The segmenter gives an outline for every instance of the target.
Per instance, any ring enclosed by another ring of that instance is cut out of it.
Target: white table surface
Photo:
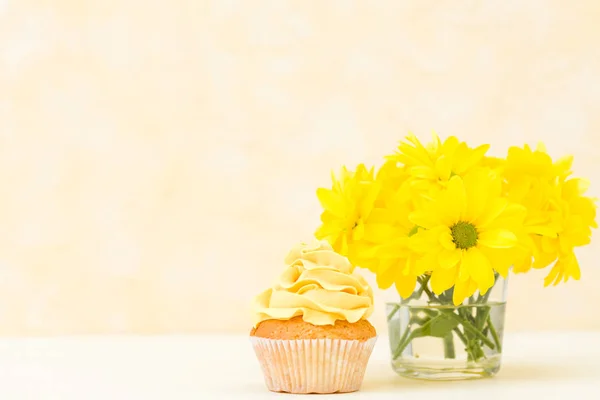
[[[308,397],[271,393],[266,390],[259,366],[247,336],[162,336],[158,337],[108,336],[104,337],[85,337],[18,339],[0,339],[0,400],[41,399],[79,400],[194,399],[258,399]],[[475,381],[449,382],[426,382],[402,378],[394,374],[389,365],[387,337],[380,337],[370,361],[361,391],[352,394],[312,396],[319,399],[338,398],[441,400],[460,399],[531,399],[600,400],[600,333],[523,333],[506,335],[505,339],[503,367],[495,378]]]

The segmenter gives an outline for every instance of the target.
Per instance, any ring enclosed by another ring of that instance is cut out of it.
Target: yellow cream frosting
[[[336,320],[345,320],[351,323],[367,318],[373,313],[373,292],[365,279],[354,271],[354,267],[346,258],[335,252],[327,242],[321,241],[312,244],[301,243],[294,247],[285,258],[286,268],[276,284],[256,297],[253,304],[253,318],[255,327],[262,321],[271,319],[286,320],[302,315],[303,320],[314,325],[333,325]]]

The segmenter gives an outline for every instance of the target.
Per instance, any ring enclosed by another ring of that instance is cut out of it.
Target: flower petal
[[[320,240],[325,239],[331,237],[337,237],[342,232],[343,228],[335,223],[330,223],[328,224],[322,224],[315,232],[315,237]]]
[[[334,250],[341,254],[345,256],[348,255],[348,251],[349,247],[348,243],[348,239],[346,235],[341,235],[333,246]]]
[[[456,266],[446,269],[437,269],[432,272],[430,281],[431,287],[434,293],[438,295],[445,291],[449,289],[454,285],[457,280],[457,267]]]
[[[429,180],[433,180],[437,178],[435,169],[431,167],[425,166],[415,166],[410,169],[411,174],[416,178],[419,178]]]
[[[464,182],[467,199],[467,206],[465,210],[465,221],[476,222],[486,206],[489,193],[488,189],[489,185],[489,175],[485,169],[480,169],[468,174],[464,178]]]
[[[456,250],[451,250],[443,249],[438,255],[438,261],[440,266],[444,269],[453,268],[461,259],[461,250],[455,249]]]
[[[422,227],[426,229],[430,229],[440,224],[439,223],[436,217],[430,212],[423,210],[419,211],[413,211],[409,216],[409,221],[418,226]]]
[[[373,209],[375,205],[375,201],[380,192],[380,184],[376,182],[369,182],[368,185],[369,185],[365,195],[360,204],[360,208],[359,212],[362,217],[367,218]]]
[[[546,287],[550,285],[553,281],[558,282],[561,278],[557,279],[558,275],[559,277],[560,267],[556,264],[555,264],[548,275],[545,277],[544,282],[544,287]]]
[[[356,223],[358,224],[353,228],[352,233],[352,239],[355,241],[359,241],[363,239],[365,234],[365,226],[364,221],[360,220]]]
[[[467,279],[466,281],[462,281],[458,280],[457,281],[454,287],[453,296],[453,303],[457,306],[463,303],[464,300],[474,294],[477,289],[477,286],[473,280]]]
[[[452,251],[456,249],[456,245],[453,241],[452,236],[450,229],[447,228],[446,231],[440,234],[439,239],[440,244],[447,250]]]
[[[453,176],[448,182],[447,190],[444,193],[442,201],[436,201],[437,205],[435,211],[439,216],[442,223],[448,227],[462,219],[465,213],[466,199],[466,193],[462,179],[458,176]]]
[[[473,247],[466,251],[463,257],[462,265],[467,268],[470,276],[475,282],[482,293],[485,293],[494,283],[494,275],[492,265],[485,255],[477,248]]]
[[[467,170],[479,163],[484,156],[487,151],[491,146],[488,144],[478,146],[477,148],[471,150],[466,158],[460,160],[456,168],[458,173],[462,173]]]
[[[423,256],[418,258],[414,262],[413,271],[416,275],[420,275],[430,271],[436,270],[437,264],[437,257],[435,253],[428,253]]]
[[[458,280],[462,282],[468,281],[469,277],[469,270],[468,263],[470,259],[466,257],[466,250],[461,250],[461,262],[458,267],[459,268],[458,275]]]
[[[495,198],[486,209],[481,214],[478,221],[476,221],[478,227],[484,227],[493,222],[506,208],[509,202],[504,198]]]
[[[517,253],[512,249],[508,250],[485,247],[481,247],[480,250],[490,262],[494,270],[500,274],[503,278],[507,278],[510,267],[514,264],[516,273],[518,269],[528,268],[524,264],[526,258],[524,255],[517,259]]]
[[[382,208],[374,208],[370,213],[367,222],[370,223],[388,223],[394,219],[392,212],[388,209]]]
[[[417,163],[422,164],[429,164],[431,163],[427,149],[425,148],[414,134],[410,133],[405,139],[414,145],[412,147],[409,143],[403,142],[399,143],[398,149],[401,153],[405,153],[409,157],[413,158]]]
[[[417,280],[417,276],[410,274],[408,275],[402,275],[396,280],[395,285],[397,290],[401,297],[405,299],[411,296],[414,291]]]
[[[398,267],[395,260],[382,260],[379,264],[376,273],[376,281],[378,286],[382,289],[388,289],[395,281],[397,277],[398,273]]]
[[[449,228],[443,226],[439,226],[432,229],[428,230],[421,229],[415,234],[409,237],[409,244],[412,250],[419,253],[436,253],[442,249],[443,249],[440,239],[440,235]]]
[[[317,197],[323,208],[332,214],[338,217],[344,217],[344,212],[346,208],[344,206],[342,197],[338,194],[332,190],[323,188],[319,188],[317,191]]]
[[[364,239],[373,242],[382,242],[401,235],[395,235],[398,231],[398,229],[388,224],[379,223],[371,224],[364,224]]]
[[[508,230],[504,229],[494,229],[492,230],[484,230],[478,234],[478,244],[484,246],[492,248],[510,248],[514,247],[517,243],[517,236],[512,232]]]
[[[445,155],[441,155],[435,162],[435,168],[437,175],[441,180],[445,181],[449,179],[452,171],[451,172],[452,163],[450,159]]]

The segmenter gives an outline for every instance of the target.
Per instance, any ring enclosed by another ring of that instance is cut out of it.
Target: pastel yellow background
[[[315,196],[316,187],[329,185],[330,170],[344,164],[377,163],[409,129],[426,141],[433,129],[443,136],[454,134],[471,143],[492,143],[495,154],[502,154],[510,144],[545,142],[552,155],[576,154],[575,171],[591,179],[593,196],[600,195],[600,3],[596,0],[463,1],[411,0],[367,1],[286,1],[0,0],[0,335],[45,335],[91,333],[247,332],[250,326],[249,301],[280,274],[284,255],[296,241],[309,239],[319,222],[320,209]],[[509,288],[508,330],[599,329],[600,240],[581,250],[582,281],[543,290],[543,272],[514,277]],[[378,292],[374,324],[383,331],[383,294]]]

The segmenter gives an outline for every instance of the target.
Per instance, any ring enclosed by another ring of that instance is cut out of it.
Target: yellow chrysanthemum
[[[398,147],[396,153],[385,158],[391,161],[399,162],[406,167],[414,179],[412,184],[425,192],[434,192],[444,187],[453,175],[463,176],[480,164],[490,146],[486,144],[473,149],[468,147],[466,143],[459,141],[455,136],[450,136],[442,143],[439,137],[434,133],[433,141],[425,146],[411,133]]]
[[[342,168],[339,179],[332,173],[332,189],[321,188],[317,189],[317,196],[324,210],[321,216],[322,225],[315,234],[318,239],[327,239],[337,252],[347,255],[349,243],[362,239],[364,232],[364,222],[370,215],[379,191],[379,186],[375,184],[373,170],[367,170],[364,164],[360,164],[355,171],[350,171],[346,167]]]
[[[515,259],[514,272],[519,273],[526,272],[531,268],[544,268],[556,261],[545,281],[546,286],[553,282],[557,284],[562,280],[566,281],[570,278],[579,279],[580,270],[573,248],[590,243],[591,227],[597,227],[595,220],[595,203],[589,198],[582,195],[587,190],[587,183],[579,179],[567,179],[571,172],[572,157],[566,157],[554,162],[546,152],[543,144],[539,144],[535,151],[526,145],[522,148],[510,147],[504,171],[507,182],[507,194],[509,199],[522,205],[527,209],[527,214],[522,226],[517,232],[519,244],[515,247]]]
[[[377,177],[383,187],[390,189],[381,191],[377,204],[381,213],[380,224],[370,224],[369,234],[367,239],[373,246],[371,254],[379,261],[376,270],[377,283],[380,288],[386,289],[393,285],[401,296],[405,298],[409,297],[414,290],[417,278],[421,273],[415,270],[415,264],[418,256],[409,245],[411,236],[416,232],[416,227],[408,218],[409,214],[413,211],[416,198],[411,195],[410,177],[405,168],[398,167],[393,163],[386,163],[380,170]]]
[[[591,240],[591,228],[598,228],[595,219],[596,209],[593,200],[582,195],[587,189],[587,182],[580,179],[571,179],[559,182],[560,199],[552,206],[559,209],[559,227],[556,233],[556,237],[542,237],[540,249],[541,256],[552,261],[557,260],[544,282],[546,287],[552,283],[556,285],[562,281],[566,282],[569,278],[580,280],[580,271],[578,262],[574,252],[574,248],[589,244]],[[539,266],[544,267],[550,263]]]
[[[574,248],[590,243],[591,228],[596,228],[596,201],[583,195],[587,188],[586,181],[570,178],[573,157],[566,157],[554,162],[540,143],[535,150],[527,146],[510,148],[506,159],[486,156],[488,145],[471,148],[453,136],[442,142],[435,134],[432,143],[424,145],[411,133],[399,146],[395,154],[389,157],[376,174],[361,164],[353,171],[343,168],[339,177],[332,175],[333,183],[331,189],[318,188],[317,195],[324,210],[321,216],[322,223],[314,236],[328,241],[336,251],[348,257],[354,265],[369,269],[376,274],[378,286],[384,289],[394,286],[403,299],[411,296],[419,279],[421,285],[430,284],[433,291],[438,295],[451,289],[454,304],[460,304],[478,290],[484,295],[493,285],[497,273],[506,278],[510,267],[515,272],[525,272],[532,268],[552,267],[544,285],[580,278],[580,271]]]
[[[374,169],[368,170],[363,164],[359,164],[356,171],[351,171],[343,167],[339,179],[332,173],[332,189],[318,188],[317,196],[324,210],[321,216],[322,224],[315,233],[316,238],[320,240],[327,240],[335,250],[344,256],[348,256],[353,263],[373,269],[375,267],[364,265],[367,261],[359,256],[364,253],[361,249],[369,250],[364,242],[366,225],[367,220],[376,220],[375,203],[380,191],[381,186],[374,180]]]
[[[497,173],[499,173],[504,169],[506,160],[503,158],[488,156],[484,156],[486,157],[483,157],[479,166],[482,167],[489,168]]]
[[[397,192],[402,189],[404,194],[408,196],[412,195],[412,193],[406,193],[407,182],[410,177],[410,173],[406,167],[400,165],[394,161],[386,161],[379,169],[377,173],[376,179],[381,188],[380,193],[377,200],[378,206],[385,207],[387,200],[396,195]]]
[[[450,178],[446,188],[424,208],[411,213],[409,220],[421,228],[414,238],[415,250],[424,254],[417,262],[417,269],[431,271],[431,287],[437,295],[453,287],[453,303],[458,305],[478,290],[484,294],[495,282],[494,271],[505,277],[513,261],[511,253],[505,250],[515,246],[517,238],[514,232],[524,217],[524,209],[520,206],[510,203],[502,195],[501,179],[485,167],[468,172],[464,177],[454,176]]]
[[[524,145],[523,148],[513,146],[509,148],[504,174],[508,180],[512,180],[517,179],[526,175],[527,179],[534,178],[548,181],[552,179],[554,175],[554,171],[551,157],[546,153],[544,144],[539,143],[536,149],[533,151],[529,145]]]
[[[518,273],[528,271],[532,266],[543,268],[556,259],[549,258],[548,254],[543,254],[541,246],[544,237],[549,238],[555,238],[558,229],[556,213],[550,210],[551,198],[556,195],[552,185],[554,176],[552,160],[543,150],[543,146],[539,145],[535,152],[527,144],[523,148],[515,147],[510,147],[503,171],[503,175],[507,181],[505,190],[510,201],[523,205],[528,210],[522,226],[516,233],[518,237],[518,244],[515,248],[515,260],[514,271]]]

